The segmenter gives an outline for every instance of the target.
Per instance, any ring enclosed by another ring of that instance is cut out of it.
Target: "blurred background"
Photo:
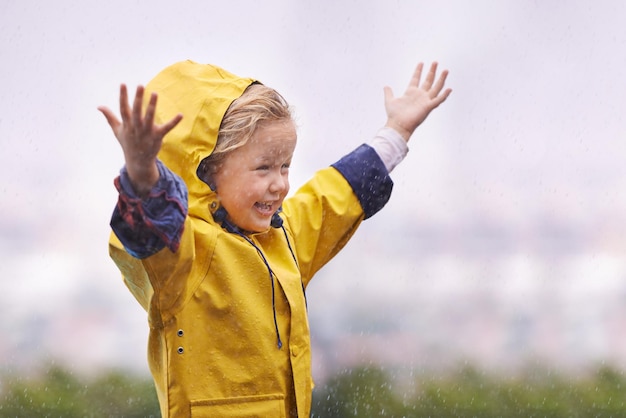
[[[624,107],[626,55],[626,3],[614,1],[373,1],[185,1],[63,1],[1,0],[0,5],[0,359],[0,374],[21,378],[54,364],[82,377],[117,368],[146,377],[147,316],[126,289],[107,253],[110,214],[117,198],[112,182],[123,163],[123,154],[97,106],[106,105],[117,111],[119,83],[144,84],[168,64],[184,59],[217,64],[237,74],[254,77],[279,90],[294,107],[299,128],[299,142],[291,172],[293,191],[317,169],[328,165],[376,133],[385,121],[382,88],[388,85],[401,95],[418,61],[437,61],[451,72],[447,84],[454,92],[412,136],[408,158],[392,173],[395,190],[387,208],[365,223],[344,251],[320,272],[307,291],[314,352],[314,376],[319,385],[342,371],[363,366],[387,369],[396,380],[407,370],[436,375],[470,366],[484,372],[510,376],[532,367],[547,367],[569,377],[608,367],[621,373],[626,367],[626,186]]]

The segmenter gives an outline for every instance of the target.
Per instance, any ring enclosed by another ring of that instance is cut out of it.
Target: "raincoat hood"
[[[180,113],[184,116],[180,123],[165,136],[158,158],[175,173],[181,177],[187,186],[189,195],[189,215],[211,221],[210,213],[219,207],[216,195],[205,182],[198,177],[197,170],[202,160],[209,156],[215,148],[219,130],[223,117],[231,103],[242,95],[246,88],[255,82],[255,79],[239,77],[219,67],[207,64],[201,64],[188,60],[173,64],[162,71],[146,85],[145,92],[147,98],[153,91],[159,95],[155,115],[155,123],[160,124],[167,122]]]

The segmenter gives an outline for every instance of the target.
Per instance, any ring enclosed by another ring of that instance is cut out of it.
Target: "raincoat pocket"
[[[263,395],[203,400],[191,401],[191,417],[196,418],[201,418],[210,417],[215,418],[219,417],[230,418],[264,418],[268,417],[285,418],[285,396],[282,394],[272,394],[268,395]]]

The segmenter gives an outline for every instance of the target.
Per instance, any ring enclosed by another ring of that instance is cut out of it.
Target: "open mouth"
[[[261,214],[268,216],[272,215],[274,212],[273,208],[273,204],[270,202],[256,202],[254,206]]]

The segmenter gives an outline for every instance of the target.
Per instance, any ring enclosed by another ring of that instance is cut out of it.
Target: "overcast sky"
[[[143,355],[145,315],[128,294],[107,254],[108,221],[116,196],[112,181],[123,163],[122,152],[96,107],[103,104],[117,110],[119,83],[144,84],[166,65],[185,59],[216,64],[240,75],[254,77],[279,90],[295,108],[299,129],[299,142],[292,171],[292,188],[373,135],[385,122],[382,88],[388,84],[400,95],[418,61],[437,61],[451,72],[447,84],[454,90],[448,101],[435,111],[411,139],[409,156],[393,174],[396,184],[391,204],[364,227],[357,244],[348,247],[341,264],[332,264],[312,291],[345,296],[333,275],[346,276],[364,255],[390,277],[399,267],[388,267],[390,253],[403,263],[399,276],[414,275],[424,297],[477,286],[470,278],[479,276],[505,296],[560,274],[566,280],[574,272],[578,293],[593,292],[601,305],[603,297],[625,292],[626,176],[623,111],[626,59],[626,2],[608,1],[292,1],[66,1],[1,0],[0,5],[0,214],[0,332],[13,336],[0,342],[0,357],[28,344],[41,329],[53,341],[73,334],[67,318],[85,317],[83,326],[96,336],[108,332],[102,353],[86,357],[78,339],[70,354],[96,362],[124,344],[136,344]],[[385,281],[361,271],[357,277],[341,278],[378,294]],[[342,299],[312,311],[313,319],[341,309]],[[31,351],[67,354],[68,349],[38,342]],[[399,279],[393,298],[408,291]],[[60,315],[54,326],[44,319]]]

